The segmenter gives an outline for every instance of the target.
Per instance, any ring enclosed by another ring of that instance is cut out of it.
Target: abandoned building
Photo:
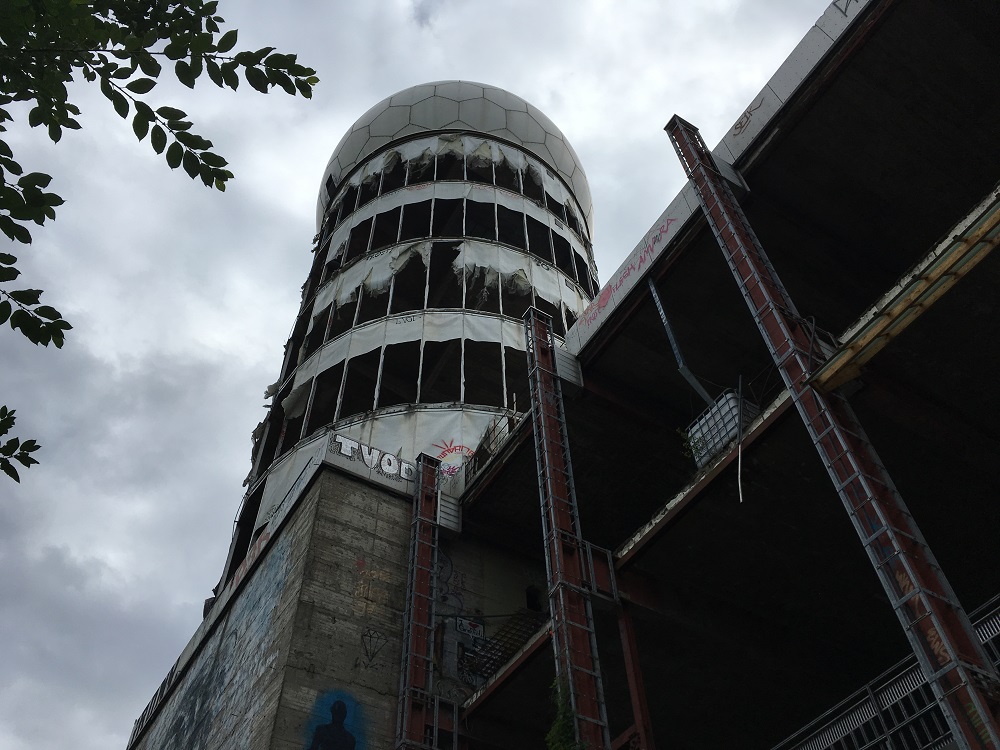
[[[603,287],[593,260],[591,196],[582,165],[559,129],[533,105],[497,87],[461,81],[430,83],[395,93],[363,114],[335,149],[320,187],[313,261],[266,418],[256,432],[252,468],[224,571],[198,630],[134,725],[128,750],[365,748],[739,748],[786,750],[980,750],[1000,746],[1000,523],[993,470],[1000,441],[1000,393],[991,378],[1000,356],[1000,188],[999,8],[970,0],[835,0],[712,151],[692,124],[667,112],[663,170],[682,170],[690,179]]]

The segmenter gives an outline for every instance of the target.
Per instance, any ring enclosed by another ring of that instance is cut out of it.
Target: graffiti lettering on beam
[[[738,136],[744,131],[751,121],[754,112],[762,106],[764,99],[762,95],[756,102],[751,104],[744,112],[735,124],[732,133],[734,136]]]
[[[402,460],[396,455],[379,450],[342,435],[334,434],[330,442],[330,450],[352,461],[361,461],[370,469],[378,471],[382,475],[390,479],[401,481],[413,480],[417,474],[414,464]]]
[[[627,265],[615,280],[605,285],[598,296],[586,309],[581,317],[580,322],[588,326],[593,324],[605,309],[611,300],[613,294],[618,291],[632,274],[641,272],[644,266],[651,262],[662,247],[658,247],[668,235],[670,226],[678,220],[675,218],[668,218],[651,233],[638,256]]]

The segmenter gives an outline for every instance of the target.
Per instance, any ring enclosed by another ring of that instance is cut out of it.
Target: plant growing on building
[[[574,719],[569,690],[569,685],[565,679],[561,680],[557,677],[551,685],[552,699],[556,708],[556,714],[552,724],[545,738],[547,750],[584,750],[581,744],[576,741]]]
[[[179,82],[192,89],[204,73],[216,87],[238,89],[241,74],[251,87],[264,94],[277,87],[288,94],[309,98],[318,79],[314,70],[298,63],[296,55],[279,53],[271,47],[234,53],[238,32],[234,29],[223,32],[217,2],[200,0],[92,0],[4,0],[0,5],[0,133],[7,132],[17,113],[30,128],[42,128],[50,140],[58,143],[66,130],[79,130],[81,109],[70,100],[67,85],[79,79],[96,85],[120,117],[130,121],[132,132],[141,141],[146,139],[172,170],[180,167],[190,177],[222,192],[233,175],[225,158],[213,151],[212,141],[195,133],[186,112],[173,106],[157,106],[146,100],[166,67]],[[0,137],[0,229],[11,241],[27,245],[33,241],[29,227],[53,220],[64,198],[48,190],[52,176],[23,168],[10,145]],[[41,290],[0,288],[0,326],[6,323],[36,345],[61,347],[70,325],[55,308],[40,304]],[[14,254],[0,253],[0,284],[12,282],[20,275]],[[20,481],[6,457],[0,465],[13,480]],[[5,409],[8,430],[12,428],[14,411]],[[30,440],[17,443],[35,450],[38,444]]]

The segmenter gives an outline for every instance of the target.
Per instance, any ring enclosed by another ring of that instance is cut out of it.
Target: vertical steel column
[[[435,749],[439,747],[439,732],[444,718],[445,728],[457,731],[457,722],[454,717],[457,707],[441,700],[433,693],[435,609],[438,561],[438,530],[437,519],[439,460],[423,454],[418,458],[417,478],[413,505],[403,646],[395,750]]]
[[[824,394],[807,382],[815,365],[823,362],[810,327],[800,317],[735,198],[695,127],[675,115],[665,127],[689,178],[694,182],[703,210],[775,362],[891,602],[960,748],[997,750],[1000,745],[1000,726],[996,717],[1000,708],[1000,679],[938,563],[845,398],[837,393]]]
[[[641,662],[631,612],[624,603],[620,606],[618,621],[633,714],[634,731],[639,750],[655,750],[655,747],[641,668]]]
[[[555,370],[554,347],[550,317],[533,307],[525,313],[529,377],[550,609],[557,679],[562,701],[566,690],[574,719],[576,739],[587,750],[604,750],[610,743],[590,594],[593,584],[590,578],[587,552],[580,528],[560,382]]]

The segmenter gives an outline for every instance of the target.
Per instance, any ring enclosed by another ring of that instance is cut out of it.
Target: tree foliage
[[[60,142],[65,131],[79,129],[80,108],[69,99],[68,83],[81,79],[96,86],[121,118],[129,120],[133,134],[165,159],[167,165],[221,192],[233,175],[225,158],[215,152],[212,141],[195,133],[187,112],[172,106],[157,106],[149,100],[164,70],[190,89],[206,77],[218,88],[239,89],[241,78],[262,94],[277,88],[289,94],[310,98],[317,79],[314,70],[298,63],[296,55],[277,53],[273,47],[234,52],[239,37],[236,29],[223,31],[224,19],[217,14],[218,3],[197,0],[1,0],[0,9],[0,229],[13,243],[31,244],[31,224],[40,226],[56,217],[55,208],[65,202],[57,193],[47,191],[53,177],[23,169],[3,135],[24,110],[28,127],[41,128],[52,142]],[[40,303],[41,290],[5,287],[20,275],[14,254],[0,253],[0,327],[5,323],[37,345],[62,347],[66,330],[73,328],[55,308]],[[0,445],[0,470],[18,482],[11,458],[26,467],[37,462],[28,455],[39,447],[34,441],[12,438]],[[0,406],[0,437],[14,425],[14,411]]]

